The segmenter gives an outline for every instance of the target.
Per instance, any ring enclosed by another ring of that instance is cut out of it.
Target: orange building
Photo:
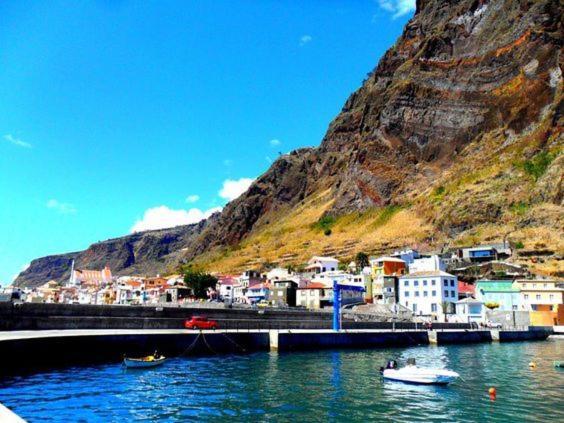
[[[396,278],[405,274],[406,273],[407,265],[405,261],[398,258],[385,256],[383,257],[370,259],[371,271],[371,282],[367,283],[365,298],[366,302],[372,303],[373,301],[383,299],[385,278]]]

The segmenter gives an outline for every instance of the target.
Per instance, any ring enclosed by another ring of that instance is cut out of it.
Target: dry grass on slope
[[[413,210],[394,206],[373,209],[364,213],[354,213],[327,220],[322,219],[324,213],[332,206],[331,191],[325,191],[307,199],[296,208],[267,217],[270,223],[255,230],[237,247],[214,251],[198,258],[195,263],[211,271],[222,272],[234,272],[249,268],[260,268],[269,263],[298,266],[305,263],[312,255],[332,255],[347,261],[359,252],[377,253],[421,241],[433,235],[432,227],[417,216]],[[324,234],[330,228],[330,235]]]

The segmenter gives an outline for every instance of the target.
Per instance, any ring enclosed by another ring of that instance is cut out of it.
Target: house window
[[[417,304],[413,304],[412,307],[413,312],[417,312]]]
[[[448,297],[448,291],[444,291],[444,296],[447,297]]]
[[[540,300],[541,299],[541,295],[539,294],[536,295],[536,300]]]
[[[405,280],[404,282],[404,286],[406,287],[409,286],[409,280]]]
[[[448,285],[448,280],[445,279],[444,282],[444,286],[447,287]]]
[[[431,283],[434,287],[436,284],[436,280],[432,280]]]
[[[433,290],[432,292],[432,296],[435,297],[436,295],[436,290]]]
[[[419,291],[415,291],[415,297],[419,297]]]
[[[550,293],[549,298],[551,301],[554,300],[554,296],[555,295],[551,294]]]
[[[546,288],[548,287],[547,283],[544,283],[543,287]]]
[[[419,283],[416,279],[414,282],[414,286],[418,287],[417,286],[419,285]]]
[[[427,280],[423,280],[423,286],[427,286]]]
[[[450,281],[450,286],[453,287],[454,287],[455,283],[455,281],[453,280]]]
[[[404,294],[405,297],[409,297],[409,291],[406,291]]]
[[[426,297],[428,296],[428,291],[423,291],[423,296]]]
[[[436,303],[432,303],[431,306],[431,311],[433,312],[437,312],[437,305]]]
[[[528,294],[524,294],[524,299],[527,300],[529,299],[529,295]]]
[[[455,291],[451,291],[451,297],[454,298],[456,297],[456,295]]]

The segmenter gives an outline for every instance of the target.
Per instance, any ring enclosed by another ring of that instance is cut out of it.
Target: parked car
[[[209,320],[206,316],[192,316],[191,320],[187,320],[183,323],[186,329],[210,329],[214,330],[218,328],[217,322],[213,320]]]

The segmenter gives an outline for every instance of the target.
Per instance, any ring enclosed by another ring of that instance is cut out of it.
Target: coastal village
[[[333,305],[333,284],[363,288],[359,290],[343,290],[342,301],[344,308],[385,320],[392,316],[400,316],[411,321],[472,323],[483,325],[556,325],[564,322],[564,281],[556,278],[547,278],[532,274],[525,268],[510,262],[512,251],[507,243],[458,248],[443,254],[427,254],[408,248],[375,258],[359,252],[352,261],[342,262],[333,257],[314,256],[301,267],[272,267],[263,271],[248,269],[239,274],[212,274],[215,284],[206,288],[204,298],[198,298],[183,274],[147,276],[114,276],[109,266],[95,270],[72,268],[69,280],[63,284],[51,280],[36,289],[5,287],[0,299],[25,302],[77,304],[195,306],[254,308],[290,308],[314,310],[331,310]]]

